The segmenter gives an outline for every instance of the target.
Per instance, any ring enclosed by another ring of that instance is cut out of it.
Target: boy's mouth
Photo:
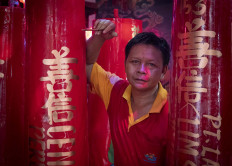
[[[147,82],[149,80],[143,79],[137,78],[139,79],[135,79],[136,81],[141,82]]]

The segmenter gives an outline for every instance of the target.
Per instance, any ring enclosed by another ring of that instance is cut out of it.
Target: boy
[[[170,49],[167,43],[164,39],[158,37],[152,33],[146,32],[138,34],[132,39],[128,43],[125,50],[125,69],[127,76],[127,81],[122,79],[115,75],[105,71],[96,62],[97,58],[104,41],[117,36],[115,29],[115,24],[108,20],[97,20],[93,29],[97,29],[95,35],[87,41],[86,69],[88,82],[91,82],[92,90],[100,96],[103,100],[109,116],[111,134],[114,150],[114,161],[116,166],[124,166],[161,165],[161,166],[165,165],[165,158],[167,139],[168,115],[167,91],[164,89],[159,81],[163,77],[166,72],[170,57]]]

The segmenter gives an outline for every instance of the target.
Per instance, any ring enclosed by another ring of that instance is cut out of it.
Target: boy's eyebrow
[[[131,57],[127,59],[139,59],[140,61],[140,58],[135,57]]]

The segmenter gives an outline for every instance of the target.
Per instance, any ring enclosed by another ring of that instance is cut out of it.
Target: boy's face
[[[128,80],[134,89],[144,91],[151,90],[156,87],[161,78],[165,73],[167,69],[168,68],[163,66],[163,60],[161,51],[151,45],[139,44],[132,47],[125,63],[125,68]]]

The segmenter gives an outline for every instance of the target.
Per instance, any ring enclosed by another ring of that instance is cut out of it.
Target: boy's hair
[[[135,37],[130,40],[126,46],[125,51],[125,62],[127,59],[129,54],[132,47],[138,44],[152,45],[153,46],[161,51],[163,59],[163,66],[168,65],[170,58],[170,48],[167,42],[164,38],[160,38],[155,35],[154,33],[150,32],[144,32],[137,34]]]

